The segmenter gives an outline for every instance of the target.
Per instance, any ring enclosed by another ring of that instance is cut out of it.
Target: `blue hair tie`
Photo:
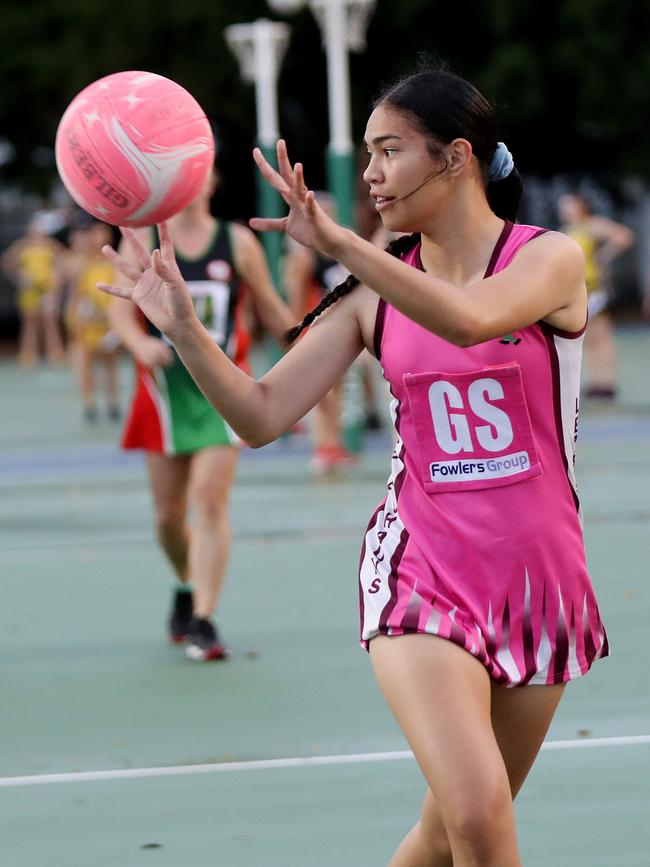
[[[489,181],[496,182],[503,180],[510,175],[514,167],[514,160],[511,153],[503,142],[498,142],[497,146],[491,159],[488,169],[488,177]]]

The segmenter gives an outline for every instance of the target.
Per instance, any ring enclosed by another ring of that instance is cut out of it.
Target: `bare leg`
[[[189,536],[186,520],[187,514],[187,492],[189,476],[190,456],[170,456],[147,452],[147,463],[154,505],[156,530],[159,542],[180,581],[188,582],[188,558]]]
[[[21,314],[18,360],[19,364],[24,367],[30,367],[37,363],[39,350],[38,341],[38,313],[34,312],[23,312]]]
[[[190,579],[194,587],[194,612],[197,617],[208,619],[213,614],[220,596],[230,552],[231,534],[228,508],[230,491],[234,480],[238,455],[238,449],[228,446],[206,448],[193,455],[190,470],[189,493],[193,514],[193,521],[188,558]]]
[[[95,411],[95,386],[96,384],[93,363],[94,359],[94,355],[91,350],[80,341],[76,343],[75,356],[75,364],[81,397],[84,408],[87,413]]]
[[[113,408],[116,410],[119,408],[119,391],[118,368],[118,351],[107,352],[102,354],[102,358],[105,372],[106,392],[107,402],[109,410]]]
[[[541,746],[564,689],[564,685],[548,686],[533,686],[509,689],[491,683],[491,723],[507,772],[512,798],[518,793]],[[438,803],[429,788],[426,794],[420,819],[402,842],[390,863],[390,867],[452,867],[453,861],[451,847]]]
[[[43,333],[46,355],[50,363],[55,364],[59,364],[65,359],[65,355],[61,330],[59,319],[58,303],[58,298],[48,298],[44,303],[44,307],[42,315]]]
[[[520,867],[510,786],[504,761],[494,734],[490,715],[491,687],[488,672],[475,658],[451,642],[430,635],[406,635],[393,638],[382,636],[373,639],[370,646],[372,662],[381,688],[413,751],[435,799],[448,839],[454,867]],[[437,860],[420,860],[419,864],[446,864],[443,845],[434,844],[438,849]],[[402,859],[391,863],[394,867],[419,863]],[[428,838],[432,829],[422,829]]]

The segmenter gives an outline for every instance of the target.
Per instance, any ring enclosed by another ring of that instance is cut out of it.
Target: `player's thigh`
[[[508,779],[492,727],[490,713],[491,688],[489,675],[483,665],[471,655],[450,641],[435,636],[418,634],[393,637],[379,636],[371,640],[370,650],[374,670],[381,688],[416,757],[443,814],[474,809],[481,810],[510,801]]]
[[[234,446],[226,445],[203,448],[193,455],[190,466],[189,493],[191,505],[197,508],[212,512],[220,512],[226,508],[230,491],[234,481],[239,453],[239,449]]]
[[[564,684],[550,685],[538,685],[512,688],[508,688],[492,683],[491,717],[493,730],[507,770],[513,799],[522,785],[541,747],[564,690]]]
[[[157,523],[166,525],[183,523],[187,512],[189,473],[190,475],[190,455],[172,456],[147,451],[147,466],[154,507]]]

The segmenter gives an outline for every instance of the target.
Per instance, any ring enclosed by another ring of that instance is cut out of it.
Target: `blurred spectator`
[[[60,314],[61,284],[59,269],[65,253],[65,248],[49,234],[55,229],[49,214],[44,211],[34,214],[28,225],[26,235],[10,245],[2,256],[2,267],[17,289],[16,300],[20,318],[20,329],[18,359],[20,366],[31,367],[37,363],[42,347],[50,364],[60,364],[65,358],[59,319]]]
[[[79,386],[85,420],[90,423],[96,422],[98,417],[95,370],[98,365],[103,369],[107,414],[112,421],[120,420],[118,377],[118,352],[120,340],[111,327],[109,316],[111,297],[96,288],[97,282],[113,283],[115,278],[114,271],[101,252],[102,246],[112,243],[112,230],[107,226],[81,213],[73,219],[70,234],[70,249],[65,261],[63,273],[69,288],[69,295],[66,310],[66,320],[73,358]]]
[[[631,229],[606,217],[594,214],[583,197],[575,193],[569,193],[560,197],[557,205],[562,223],[561,230],[574,239],[583,250],[586,262],[585,278],[589,304],[589,321],[585,336],[585,353],[587,364],[587,383],[585,391],[587,397],[603,399],[614,399],[618,389],[618,355],[610,316],[608,310],[612,295],[610,266],[613,260],[634,243],[634,234]]]

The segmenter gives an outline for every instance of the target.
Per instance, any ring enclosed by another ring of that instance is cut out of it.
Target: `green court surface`
[[[5,360],[0,365],[3,411],[0,417],[0,657],[2,757],[0,767],[0,865],[18,867],[381,867],[417,815],[425,785],[373,681],[367,655],[358,648],[356,570],[363,529],[384,488],[390,450],[388,434],[375,435],[360,466],[335,483],[315,482],[309,473],[307,443],[299,437],[242,455],[233,501],[234,551],[219,619],[234,656],[228,663],[197,665],[165,642],[164,628],[171,584],[169,570],[154,542],[149,498],[141,456],[119,453],[116,429],[107,422],[84,428],[70,371],[22,371]],[[589,562],[613,654],[568,689],[544,748],[517,802],[521,846],[526,867],[650,867],[650,682],[648,656],[650,521],[650,329],[632,328],[619,331],[624,389],[615,407],[582,406],[578,466]],[[130,388],[130,370],[123,366],[125,394]]]

